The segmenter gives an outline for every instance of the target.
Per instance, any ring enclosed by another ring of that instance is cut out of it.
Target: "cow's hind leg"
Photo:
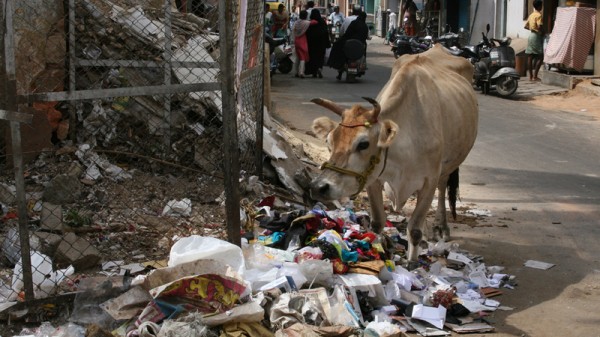
[[[438,202],[433,229],[434,238],[433,239],[437,241],[442,238],[447,241],[450,240],[450,232],[447,221],[445,197],[446,189],[448,187],[448,197],[451,211],[454,219],[456,219],[456,203],[458,191],[459,177],[459,171],[457,167],[449,176],[442,176],[438,183]]]
[[[438,203],[436,211],[435,218],[433,226],[433,240],[438,241],[443,238],[443,239],[448,240],[450,235],[449,228],[447,223],[446,208],[446,200],[445,196],[448,177],[441,177],[437,187],[438,191]]]
[[[423,230],[425,219],[431,205],[435,192],[435,186],[426,181],[422,189],[418,192],[416,205],[408,224],[407,232],[409,240],[408,259],[409,261],[417,261],[418,255],[418,246],[423,239]]]

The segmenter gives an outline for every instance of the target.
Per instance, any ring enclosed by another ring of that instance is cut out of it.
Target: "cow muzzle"
[[[336,166],[328,162],[323,163],[320,168],[323,170],[328,169],[341,174],[353,176],[355,177],[359,186],[357,191],[349,197],[354,199],[364,188],[370,175],[371,175],[375,168],[380,162],[381,149],[376,155],[371,156],[369,163],[363,172],[359,172]],[[318,200],[330,200],[330,198],[332,188],[331,184],[328,180],[316,178],[310,185],[310,196]],[[386,158],[387,156],[387,150],[386,152]]]

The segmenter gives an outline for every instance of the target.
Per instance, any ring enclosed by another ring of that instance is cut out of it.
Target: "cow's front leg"
[[[377,180],[367,187],[367,193],[369,198],[371,209],[371,230],[377,234],[381,234],[382,230],[384,227],[387,219],[384,207],[383,200],[383,185]]]
[[[423,238],[423,229],[426,217],[435,193],[435,186],[426,181],[422,189],[418,192],[416,205],[408,224],[407,231],[409,241],[408,254],[408,260],[413,262],[417,261],[418,255],[418,246]]]

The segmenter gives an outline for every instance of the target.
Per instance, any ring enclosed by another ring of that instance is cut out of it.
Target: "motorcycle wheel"
[[[354,74],[346,73],[346,82],[349,83],[355,83],[356,81],[356,75]]]
[[[496,84],[496,89],[499,94],[500,95],[504,97],[510,96],[511,95],[515,93],[518,87],[518,82],[515,78],[507,76],[501,76],[497,79]]]
[[[286,74],[290,73],[293,67],[293,63],[290,58],[286,58],[280,61],[277,69],[283,74]]]

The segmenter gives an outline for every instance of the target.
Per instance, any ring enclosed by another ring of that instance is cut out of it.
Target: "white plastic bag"
[[[307,280],[309,286],[314,283],[322,285],[328,285],[331,283],[333,276],[333,266],[329,260],[306,260],[299,264],[300,270]]]
[[[45,298],[52,295],[57,285],[66,277],[74,273],[74,267],[70,266],[65,269],[53,271],[52,260],[47,256],[36,251],[32,251],[31,254],[32,277],[34,288],[34,297],[38,299],[41,298]],[[22,259],[15,265],[12,281],[12,288],[15,293],[15,296],[22,291],[24,286],[23,277]]]
[[[181,239],[172,246],[169,257],[168,266],[171,267],[187,262],[205,259],[210,259],[218,261],[228,265],[242,277],[245,271],[245,263],[241,248],[228,242],[215,238],[193,235]]]
[[[179,201],[177,200],[172,200],[167,203],[163,210],[162,215],[179,216],[190,217],[192,210],[192,204],[191,199],[185,198]]]

